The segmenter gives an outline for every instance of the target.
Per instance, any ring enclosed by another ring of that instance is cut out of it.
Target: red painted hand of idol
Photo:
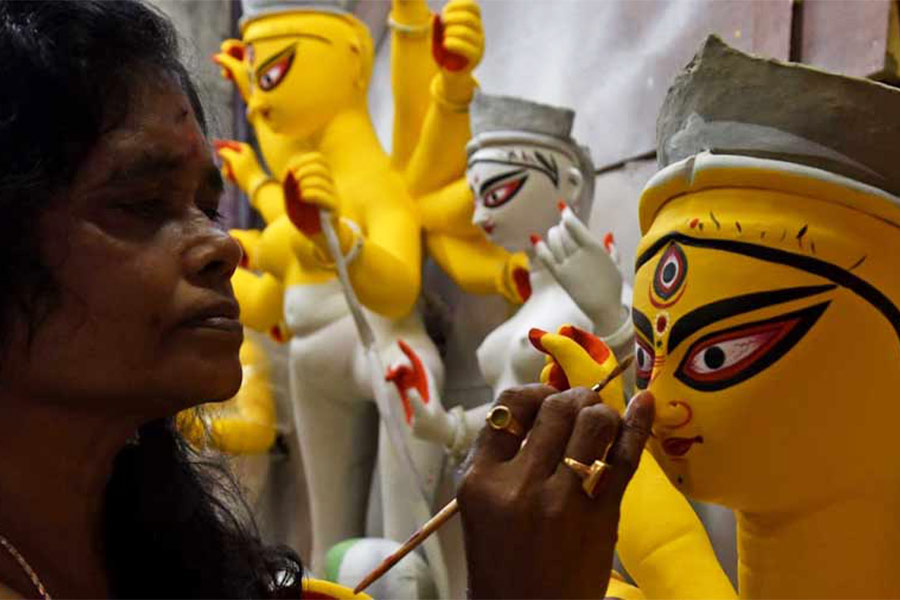
[[[398,345],[409,360],[411,364],[398,364],[387,369],[385,380],[394,383],[402,400],[407,424],[411,424],[414,412],[408,394],[409,390],[414,388],[426,405],[430,400],[426,371],[421,360],[413,349],[402,340],[398,340]]]

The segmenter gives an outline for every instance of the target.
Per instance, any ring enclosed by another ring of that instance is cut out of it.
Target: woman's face
[[[198,402],[229,398],[239,387],[242,374],[237,355],[243,336],[229,279],[240,258],[240,247],[214,222],[222,183],[188,99],[176,83],[156,76],[133,92],[128,114],[116,127],[105,133],[83,162],[71,186],[60,194],[38,222],[42,260],[50,269],[60,291],[59,304],[37,328],[29,344],[24,320],[15,321],[0,384],[25,398],[105,412],[153,417],[168,415]]]
[[[479,148],[470,156],[467,167],[467,178],[475,200],[473,223],[482,229],[491,242],[514,252],[530,248],[529,236],[533,234],[544,235],[548,229],[559,221],[558,202],[571,203],[578,201],[582,179],[572,160],[563,153],[543,147],[524,144],[510,144]]]

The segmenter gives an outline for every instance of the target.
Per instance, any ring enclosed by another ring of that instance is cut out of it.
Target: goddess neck
[[[337,179],[365,176],[367,173],[389,167],[389,159],[378,139],[364,103],[362,105],[344,110],[333,117],[317,137],[315,143],[316,149],[324,155]]]
[[[883,489],[868,496],[833,502],[817,510],[787,515],[766,515],[737,512],[740,597],[746,598],[857,597],[894,597],[900,589],[900,569],[896,568],[895,554],[900,542],[900,513],[897,509],[900,494],[896,489],[886,495]]]

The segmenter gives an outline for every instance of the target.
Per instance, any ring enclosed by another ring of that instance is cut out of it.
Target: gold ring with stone
[[[505,431],[517,437],[523,437],[525,432],[521,424],[517,421],[508,406],[502,405],[498,405],[493,407],[485,417],[485,421],[491,429],[498,431]]]
[[[582,487],[586,494],[591,498],[595,498],[598,486],[603,479],[605,473],[608,469],[609,465],[601,460],[595,460],[591,465],[587,465],[569,457],[565,457],[563,463],[582,479]]]

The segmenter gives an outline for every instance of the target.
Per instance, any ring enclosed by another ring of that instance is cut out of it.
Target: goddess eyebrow
[[[524,168],[515,171],[503,173],[499,174],[488,179],[483,182],[479,188],[478,194],[482,195],[487,188],[497,182],[505,179],[511,177],[519,175],[525,172]]]
[[[632,307],[632,318],[635,329],[641,333],[648,341],[652,343],[653,337],[653,329],[649,318],[636,308]]]
[[[518,167],[524,170],[532,169],[540,172],[546,175],[553,183],[555,187],[558,185],[556,175],[542,165],[538,164],[531,164],[515,162],[507,160],[493,159],[476,159],[467,163],[467,168],[470,168],[476,164],[481,163],[494,164],[498,164],[511,167]]]
[[[794,287],[742,295],[716,301],[695,309],[681,317],[673,326],[668,341],[668,353],[672,352],[680,343],[697,331],[715,322],[762,308],[816,295],[835,289],[837,285],[827,284],[826,285]]]

